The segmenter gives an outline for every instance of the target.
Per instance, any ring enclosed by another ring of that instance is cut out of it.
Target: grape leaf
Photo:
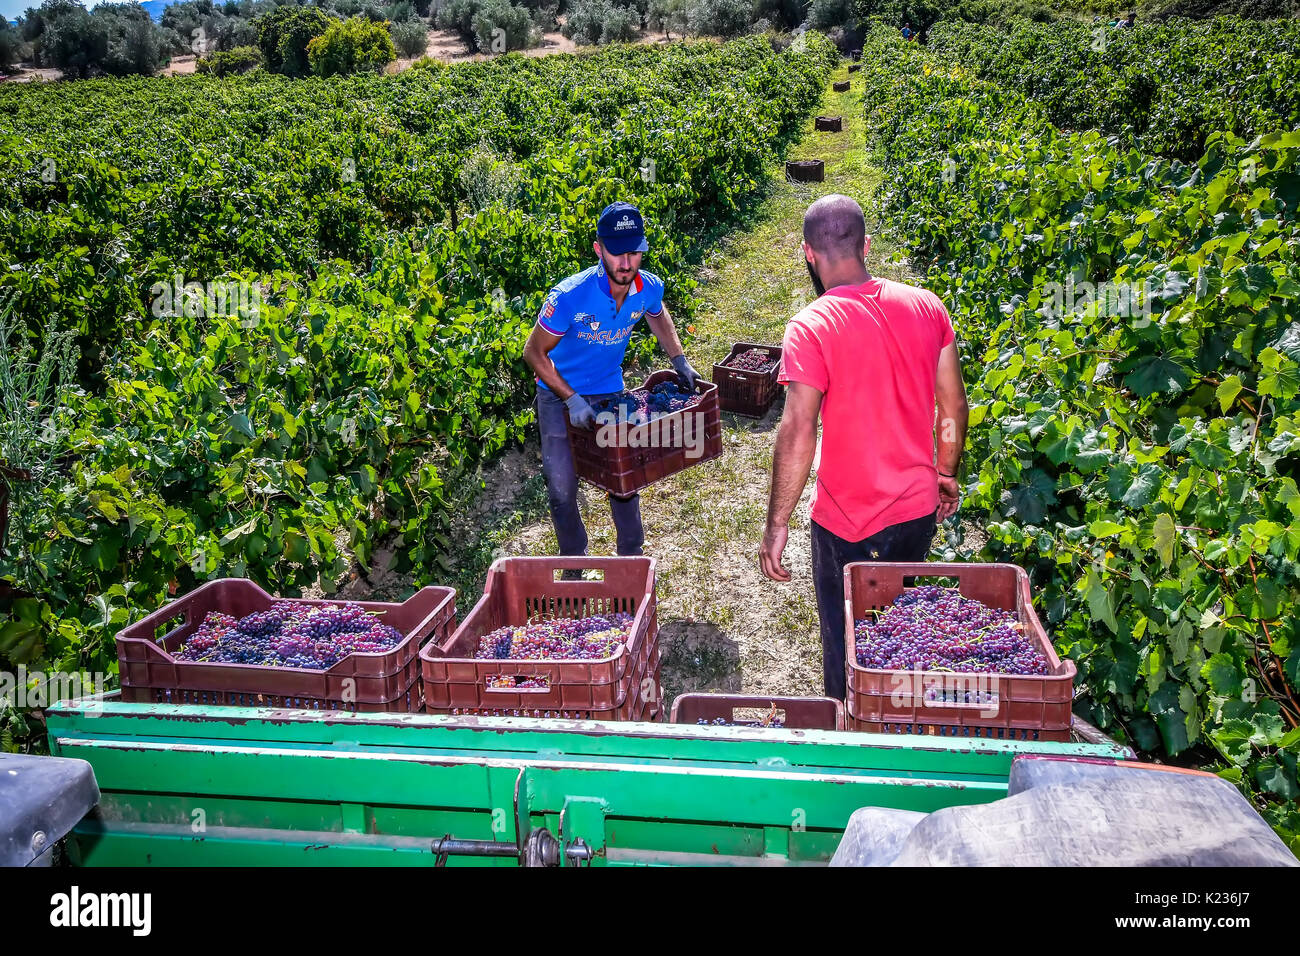
[[[1239,377],[1234,374],[1229,376],[1217,387],[1215,394],[1220,404],[1221,411],[1226,413],[1242,390],[1242,383]]]
[[[1208,659],[1202,669],[1202,676],[1208,684],[1212,692],[1220,696],[1235,698],[1242,693],[1241,675],[1235,661],[1226,653],[1215,653]]]
[[[1300,784],[1297,780],[1297,759],[1295,755],[1284,752],[1279,752],[1273,755],[1266,756],[1256,765],[1254,775],[1260,787],[1284,800],[1290,801],[1300,797]]]
[[[1153,528],[1154,543],[1163,566],[1168,567],[1173,559],[1174,547],[1176,532],[1174,521],[1167,513],[1161,513],[1156,519]]]
[[[1254,730],[1249,722],[1239,719],[1227,719],[1223,725],[1210,733],[1210,740],[1226,759],[1238,767],[1246,767],[1251,755],[1250,739]]]
[[[1001,504],[1005,513],[1027,524],[1037,524],[1041,522],[1049,506],[1056,504],[1055,483],[1042,469],[1033,468],[1026,473],[1026,481],[1005,490],[1001,497]]]
[[[1140,361],[1124,379],[1125,384],[1140,397],[1148,397],[1162,392],[1177,393],[1185,389],[1190,380],[1185,370],[1176,362],[1164,356],[1153,356]]]

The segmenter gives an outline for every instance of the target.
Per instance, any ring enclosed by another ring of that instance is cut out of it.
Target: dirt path
[[[487,59],[496,54],[473,53],[466,41],[455,30],[430,30],[424,56],[450,63]],[[558,53],[573,53],[583,49],[567,38],[557,29],[543,33],[541,41],[538,46],[520,51],[525,57],[538,57]],[[416,60],[412,58],[400,58],[386,65],[384,73],[393,74],[407,70]],[[634,42],[638,44],[662,44],[670,42],[661,35],[644,30]]]
[[[724,456],[655,485],[641,495],[647,553],[659,558],[658,589],[665,697],[696,689],[810,695],[821,694],[820,645],[812,584],[808,506],[811,480],[792,522],[786,561],[794,580],[783,585],[766,580],[759,571],[757,557],[766,511],[773,443],[781,409],[780,401],[762,422],[724,415]],[[708,258],[700,272],[702,304],[693,317],[694,335],[686,350],[696,368],[707,375],[737,340],[779,344],[787,319],[812,296],[800,249],[802,214],[812,200],[831,191],[852,195],[866,207],[879,177],[866,161],[861,100],[853,93],[835,94],[828,87],[819,112],[844,117],[844,133],[809,132],[790,158],[826,160],[825,183],[803,184],[778,181],[748,227],[729,236]],[[540,457],[534,442],[503,460],[500,473],[487,475],[488,497],[504,503],[471,548],[470,564],[481,564],[495,554],[553,554],[557,550],[540,479]],[[614,532],[605,497],[584,484],[580,495],[592,554],[614,554]],[[886,250],[873,243],[871,272],[903,279],[897,266],[884,263]],[[627,381],[638,382],[648,369],[627,369]],[[842,66],[835,79],[848,76]]]

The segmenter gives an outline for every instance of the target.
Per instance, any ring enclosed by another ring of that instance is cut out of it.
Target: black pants
[[[587,555],[588,538],[578,505],[578,483],[564,417],[564,403],[551,392],[538,386],[536,403],[541,443],[542,462],[551,514],[560,555]],[[616,531],[616,548],[619,555],[641,556],[644,542],[639,494],[621,498],[610,494],[609,499],[611,512]],[[616,396],[620,393],[583,396],[591,403]],[[577,577],[576,573],[566,572],[565,577]]]
[[[812,521],[812,566],[820,619],[825,695],[838,700],[844,700],[846,691],[845,624],[845,599],[843,575],[845,565],[856,561],[917,562],[926,560],[936,529],[935,514],[892,525],[861,541],[848,542]]]

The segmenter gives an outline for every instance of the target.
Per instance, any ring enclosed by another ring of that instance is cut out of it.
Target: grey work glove
[[[677,373],[682,387],[693,393],[702,377],[689,363],[685,355],[681,354],[671,359],[673,367]]]
[[[591,428],[595,421],[595,411],[583,396],[576,392],[564,400],[572,424],[577,427],[584,428]]]

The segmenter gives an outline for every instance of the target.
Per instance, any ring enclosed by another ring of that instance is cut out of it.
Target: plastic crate
[[[612,709],[598,710],[559,710],[528,706],[520,708],[489,707],[483,708],[426,708],[432,713],[472,716],[548,718],[623,721],[658,721],[663,719],[663,711],[657,695],[642,695],[641,690],[646,680],[651,678],[656,691],[660,685],[660,651],[656,641],[646,644],[649,654],[643,668],[628,685],[627,696],[622,703]]]
[[[892,563],[856,562],[845,566],[846,705],[849,729],[879,733],[912,733],[948,736],[1055,741],[1069,741],[1075,663],[1059,658],[1033,607],[1028,576],[1022,568],[1008,564]],[[1048,660],[1049,674],[1045,676],[920,672],[864,668],[856,662],[854,621],[889,607],[904,590],[905,578],[954,578],[962,595],[993,607],[1015,611],[1026,633]],[[966,690],[990,694],[992,699],[965,703]]]
[[[448,640],[427,644],[421,653],[425,708],[429,713],[495,713],[505,711],[542,711],[572,715],[615,711],[640,697],[640,682],[658,673],[657,614],[655,591],[655,559],[646,557],[575,557],[511,557],[498,559],[489,570],[483,595]],[[622,612],[635,615],[628,639],[611,657],[597,660],[548,660],[474,659],[481,637],[497,628],[556,618],[573,618]],[[502,676],[546,680],[545,687],[489,687],[489,679]],[[596,570],[600,580],[557,580],[564,570]]]
[[[199,627],[210,610],[240,618],[270,608],[278,599],[309,606],[338,605],[340,601],[274,598],[251,580],[225,579],[207,583],[121,631],[116,638],[123,701],[133,702],[277,707],[303,709],[407,712],[420,710],[419,648],[427,642],[445,640],[455,629],[455,590],[447,587],[426,587],[402,603],[355,602],[407,636],[388,652],[350,654],[325,670],[176,660],[172,654]]]
[[[736,710],[752,710],[769,711],[775,706],[783,715],[783,729],[832,730],[845,730],[844,706],[842,702],[826,697],[801,698],[701,693],[690,693],[678,696],[672,705],[671,722],[683,724],[696,724],[701,718],[708,722],[721,718],[741,726],[761,726],[761,722],[742,717],[737,719]]]
[[[577,476],[602,489],[620,497],[627,497],[670,475],[720,456],[722,451],[721,424],[717,385],[702,380],[697,387],[703,398],[697,405],[662,417],[644,425],[628,427],[622,441],[601,446],[602,437],[609,434],[599,424],[591,429],[577,428],[569,420],[566,408],[565,417]],[[654,373],[646,379],[643,387],[648,389],[662,382],[676,379],[676,372],[666,370]],[[690,457],[683,438],[689,426],[692,443],[699,442],[700,455]]]
[[[718,399],[721,410],[748,417],[761,418],[765,416],[780,393],[781,387],[777,380],[781,369],[782,347],[745,343],[737,343],[724,361],[713,366],[713,381],[718,387]],[[771,358],[776,360],[776,364],[768,372],[757,372],[728,367],[729,363],[749,349],[757,349],[765,352]]]

